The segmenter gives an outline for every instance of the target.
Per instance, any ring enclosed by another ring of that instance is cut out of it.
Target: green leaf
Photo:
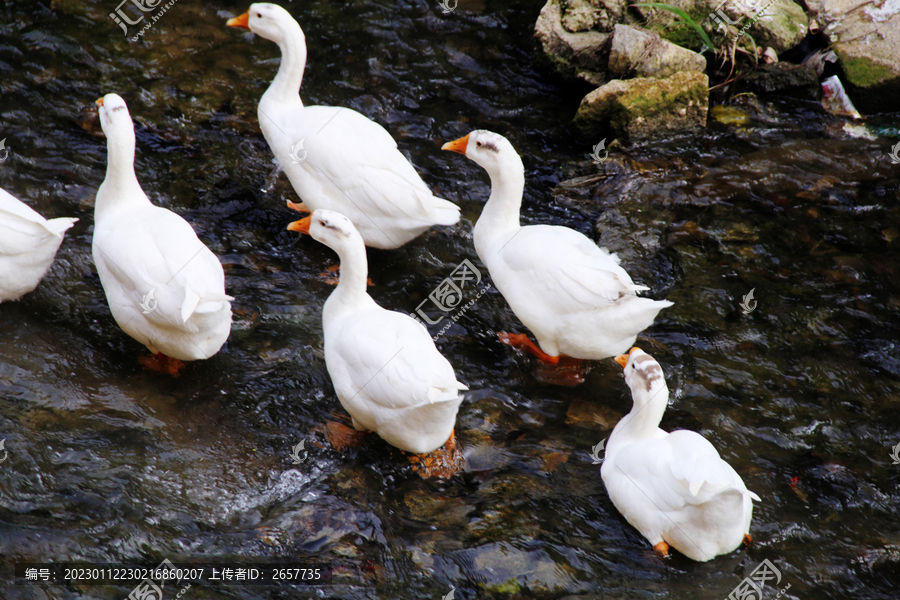
[[[697,32],[704,44],[700,51],[701,53],[706,50],[714,50],[713,43],[703,28],[692,19],[684,10],[672,5],[664,3],[654,3],[642,3],[634,4],[633,6],[656,8],[666,10],[675,14],[683,20]]]

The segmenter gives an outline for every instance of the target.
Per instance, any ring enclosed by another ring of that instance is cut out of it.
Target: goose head
[[[102,130],[108,139],[124,138],[126,133],[130,131],[132,139],[134,136],[133,123],[125,101],[117,94],[111,93],[97,100],[98,109]]]
[[[512,168],[523,169],[520,157],[511,144],[504,136],[487,130],[474,130],[465,136],[443,145],[442,149],[462,154],[483,168],[491,175],[499,174]]]
[[[298,30],[299,26],[287,10],[277,5],[269,3],[253,3],[248,11],[241,15],[227,21],[227,26],[247,29],[260,36],[281,45],[285,42],[292,30]]]
[[[340,256],[347,249],[357,246],[364,247],[364,243],[361,236],[349,218],[335,211],[324,209],[316,209],[309,218],[296,221],[288,226],[289,230],[307,234],[336,251]]]
[[[628,354],[617,355],[614,360],[624,368],[625,381],[631,390],[634,403],[634,411],[639,411],[653,400],[661,405],[664,411],[668,398],[668,390],[662,369],[658,362],[639,348],[633,347]]]

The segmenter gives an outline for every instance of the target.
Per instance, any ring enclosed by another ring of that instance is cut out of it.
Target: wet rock
[[[887,1],[880,4],[863,0],[808,0],[807,5],[822,30],[829,38],[846,76],[845,81],[858,87],[859,97],[854,97],[862,112],[875,112],[883,110],[896,110],[897,99],[900,94],[900,3]]]
[[[819,83],[815,70],[809,67],[782,62],[764,66],[744,76],[738,84],[738,89],[742,92],[749,92],[759,95],[776,92],[780,95],[786,95],[802,99],[815,100],[819,98]]]
[[[610,50],[608,68],[609,72],[618,77],[631,76],[663,78],[671,76],[680,71],[705,71],[707,64],[703,56],[662,39],[659,35],[633,27],[622,25],[616,25],[613,32]]]
[[[596,400],[576,399],[570,405],[567,410],[565,423],[577,427],[598,430],[611,430],[622,416],[622,415],[605,406],[598,405]]]
[[[494,543],[464,551],[460,559],[474,566],[480,576],[477,585],[486,591],[495,594],[517,594],[527,589],[533,592],[545,593],[567,589],[571,586],[571,581],[574,571],[569,565],[549,559],[543,551],[528,551],[521,550],[507,543]]]
[[[578,78],[594,85],[601,85],[606,79],[605,74],[608,52],[603,50],[610,34],[594,31],[571,32],[563,25],[561,0],[549,0],[541,11],[535,26],[535,36],[540,43],[544,53],[558,73],[567,78]]]
[[[594,133],[609,128],[619,134],[638,140],[679,132],[685,132],[701,129],[705,126],[708,111],[709,81],[705,74],[696,72],[679,72],[671,77],[662,79],[637,78],[624,81],[614,80],[593,91],[582,100],[574,121],[576,127],[587,133]]]
[[[731,106],[717,105],[710,108],[710,117],[716,121],[726,125],[741,127],[747,125],[750,121],[750,117],[743,109]]]
[[[468,505],[460,499],[445,497],[419,490],[415,490],[404,495],[404,503],[410,511],[411,517],[417,520],[426,521],[441,529],[455,528],[467,523],[466,516],[470,509]]]

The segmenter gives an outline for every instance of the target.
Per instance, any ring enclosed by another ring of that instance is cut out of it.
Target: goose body
[[[729,464],[723,460],[712,444],[696,432],[683,429],[668,433],[658,427],[668,402],[668,391],[660,365],[640,349],[634,348],[628,356],[622,355],[615,358],[625,369],[625,379],[632,391],[635,406],[615,427],[606,446],[601,475],[611,500],[619,511],[655,548],[666,549],[669,545],[695,561],[706,561],[736,549],[749,533],[752,514],[752,501],[761,499],[747,488],[741,478]]]
[[[635,285],[626,271],[620,266],[618,258],[582,234],[567,227],[546,225],[520,226],[519,214],[524,186],[524,168],[520,158],[508,140],[492,131],[476,130],[465,137],[445,145],[444,149],[463,154],[487,170],[491,179],[491,195],[474,229],[474,241],[476,252],[489,271],[496,287],[502,294],[516,315],[534,334],[542,351],[553,358],[561,354],[580,359],[601,359],[625,352],[635,341],[638,333],[651,325],[659,311],[673,303],[638,297],[636,293],[649,288]]]
[[[223,269],[218,259],[198,238],[192,227],[179,215],[152,204],[143,191],[134,173],[135,136],[131,119],[124,101],[113,93],[102,98],[100,109],[101,124],[108,140],[108,174],[97,192],[92,252],[112,315],[122,329],[152,352],[185,361],[209,358],[221,348],[230,333],[232,316],[229,296],[225,294]]]
[[[366,292],[367,267],[364,241],[349,219],[333,211],[318,209],[312,213],[308,233],[337,252],[340,258],[341,274],[338,286],[323,305],[324,346],[326,366],[341,404],[351,416],[354,428],[373,431],[394,447],[417,454],[427,453],[441,447],[451,436],[462,397],[459,392],[468,388],[457,380],[452,366],[438,350],[424,326],[405,314],[381,308]]]
[[[258,111],[260,126],[268,143],[298,194],[309,209],[327,208],[347,216],[362,236],[367,246],[391,250],[403,245],[435,225],[452,225],[459,221],[459,208],[448,201],[434,196],[409,162],[400,152],[395,141],[385,129],[356,111],[342,107],[304,106],[299,95],[307,55],[305,37],[300,26],[286,10],[274,4],[258,3],[252,5],[247,13],[227,22],[231,26],[242,27],[276,43],[282,51],[282,61],[275,79],[260,101]]]
[[[0,301],[15,300],[34,290],[48,271],[63,240],[64,233],[79,219],[73,218],[59,218],[48,220],[19,200],[4,190],[0,188]]]

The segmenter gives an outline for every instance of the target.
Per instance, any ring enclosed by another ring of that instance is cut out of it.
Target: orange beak
[[[227,26],[232,27],[244,28],[249,30],[249,19],[250,15],[248,11],[243,14],[237,17],[229,19],[226,24]]]
[[[614,357],[615,362],[617,362],[624,369],[627,365],[630,354],[636,350],[641,350],[637,347],[633,347],[628,354],[622,354]]]
[[[291,223],[287,226],[288,231],[293,231],[309,235],[309,231],[311,222],[311,216],[307,216],[307,217]]]
[[[102,97],[98,99],[95,102],[97,105],[102,107],[104,105],[103,103],[103,99]]]
[[[466,153],[469,135],[463,137],[453,141],[446,143],[442,146],[442,150],[453,151],[465,155]]]

